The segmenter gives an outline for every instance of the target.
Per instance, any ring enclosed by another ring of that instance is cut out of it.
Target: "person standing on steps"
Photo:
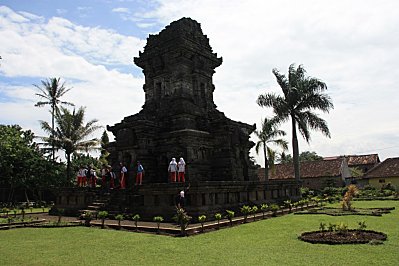
[[[106,188],[107,178],[106,179],[107,172],[107,168],[105,164],[102,164],[101,173],[101,181],[102,181],[101,185],[102,189],[105,189]]]
[[[127,174],[127,169],[121,161],[120,164],[120,168],[121,166],[120,175],[120,189],[125,189]]]
[[[185,166],[186,164],[183,158],[181,157],[178,163],[178,175],[177,182],[183,182],[184,184],[185,180]]]
[[[178,193],[178,197],[177,206],[179,208],[184,208],[185,206],[185,199],[187,195],[187,193],[190,187],[190,183],[188,186],[189,187],[184,188]]]
[[[144,169],[140,162],[138,160],[137,165],[137,169],[136,180],[135,184],[136,186],[138,185],[142,185],[142,181],[144,173]]]
[[[178,169],[177,168],[177,163],[175,158],[172,158],[172,160],[169,165],[168,170],[169,174],[169,178],[170,182],[176,182],[176,174]]]

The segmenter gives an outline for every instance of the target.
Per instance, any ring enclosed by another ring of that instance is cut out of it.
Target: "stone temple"
[[[169,220],[175,213],[175,198],[179,191],[190,183],[190,188],[186,196],[186,211],[194,217],[200,214],[212,215],[216,212],[223,212],[227,209],[236,210],[245,203],[251,205],[299,198],[299,183],[295,179],[275,180],[262,180],[257,176],[258,168],[249,157],[249,151],[255,144],[248,139],[256,126],[231,120],[216,108],[213,97],[215,89],[212,78],[216,68],[222,64],[222,58],[212,51],[208,38],[203,33],[199,23],[189,18],[183,18],[172,23],[158,34],[149,36],[144,51],[134,58],[135,64],[144,70],[145,80],[143,88],[145,95],[145,103],[139,113],[126,117],[120,122],[107,128],[116,138],[108,147],[110,164],[118,171],[119,162],[123,162],[128,168],[128,182],[126,190],[114,190],[103,195],[97,191],[87,191],[80,189],[65,189],[58,194],[56,205],[60,208],[64,208],[71,213],[93,206],[98,206],[110,212],[119,213],[139,213],[142,218],[149,219],[156,215],[160,215]],[[186,183],[168,183],[168,166],[172,157],[186,159]],[[137,160],[146,168],[142,186],[133,186]]]
[[[141,111],[134,115],[124,118],[122,122],[107,128],[116,136],[116,141],[110,145],[111,161],[116,162],[124,162],[128,165],[134,165],[137,160],[141,161],[146,170],[145,183],[158,183],[167,182],[167,168],[172,157],[178,158],[183,157],[187,164],[187,181],[249,181],[257,180],[256,169],[253,163],[249,158],[249,151],[255,144],[249,140],[249,135],[255,130],[255,126],[231,120],[216,108],[213,98],[215,88],[212,78],[216,68],[222,64],[222,58],[213,53],[208,37],[203,34],[199,23],[189,18],[183,18],[172,23],[157,35],[150,35],[143,53],[134,59],[135,64],[144,70],[145,82],[143,88],[145,95],[145,102]]]

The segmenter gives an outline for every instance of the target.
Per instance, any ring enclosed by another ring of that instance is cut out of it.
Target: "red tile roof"
[[[301,162],[300,165],[300,170],[301,178],[333,177],[341,176],[341,167],[343,159],[339,157],[339,159]],[[275,171],[269,170],[269,179],[289,179],[294,178],[294,168],[292,162],[287,164],[279,164],[275,165]],[[258,175],[261,180],[264,180],[264,168],[260,168],[258,171]]]
[[[399,157],[394,157],[396,158],[387,158],[387,159],[371,169],[367,172],[364,178],[369,178],[390,177],[399,177]]]
[[[354,167],[358,165],[363,165],[374,164],[374,165],[380,162],[378,154],[370,154],[368,155],[350,155],[346,156],[348,159],[348,166],[350,167]]]

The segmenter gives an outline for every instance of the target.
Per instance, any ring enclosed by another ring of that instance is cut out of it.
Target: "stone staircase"
[[[98,212],[104,210],[106,210],[105,209],[111,198],[111,197],[110,193],[97,193],[94,200],[84,209],[82,209],[79,211],[81,214],[86,213],[88,212],[92,214],[93,217],[97,217]]]

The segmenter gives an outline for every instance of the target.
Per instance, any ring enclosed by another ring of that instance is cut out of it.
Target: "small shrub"
[[[342,200],[341,205],[343,210],[352,210],[352,207],[351,202],[354,196],[355,196],[358,194],[358,190],[356,186],[354,185],[349,185],[347,189],[347,191],[344,196]]]
[[[245,205],[241,207],[240,210],[241,212],[244,216],[244,223],[248,222],[247,221],[247,217],[248,215],[251,211],[251,207],[247,205]]]
[[[207,217],[205,216],[207,215],[201,215],[198,217],[198,220],[201,224],[201,229],[203,233],[204,231],[204,222],[205,222]]]
[[[115,216],[115,218],[118,222],[118,229],[121,229],[121,221],[125,220],[124,219],[124,215],[123,214],[119,214]]]
[[[367,227],[366,223],[363,219],[363,221],[359,221],[358,224],[358,229],[361,230],[365,230]]]
[[[165,220],[164,219],[162,216],[155,216],[154,218],[153,216],[153,221],[157,223],[157,234],[159,234],[160,223]]]
[[[226,217],[229,221],[230,222],[230,226],[232,226],[232,219],[234,218],[235,214],[235,212],[230,210],[226,210]]]
[[[90,225],[91,220],[93,219],[93,215],[92,212],[88,211],[86,211],[85,213],[84,211],[83,217],[85,221],[85,225],[89,227]]]
[[[98,214],[98,218],[101,219],[102,223],[101,228],[104,229],[104,226],[105,220],[108,216],[108,212],[106,211],[100,211]]]
[[[258,212],[258,208],[255,204],[251,209],[251,212],[253,215],[254,222],[256,218],[256,213]]]
[[[222,219],[222,215],[220,213],[216,213],[215,216],[216,221],[217,219],[218,229],[220,228],[220,220]]]
[[[292,204],[291,200],[287,200],[285,201],[284,202],[284,206],[289,209],[289,213],[291,213],[292,209]]]
[[[132,218],[134,222],[136,230],[137,232],[138,228],[138,222],[140,219],[141,218],[139,214],[135,214]]]
[[[265,219],[265,213],[269,208],[268,204],[264,203],[265,204],[261,204],[260,208],[262,212],[262,218]]]
[[[177,207],[176,210],[176,214],[178,218],[179,224],[180,222],[181,236],[185,236],[186,234],[186,228],[188,227],[190,220],[191,222],[192,217],[187,214],[183,208],[179,207]]]
[[[319,229],[319,230],[323,232],[326,231],[326,224],[324,222],[320,222]]]
[[[336,226],[336,231],[339,233],[337,234],[345,235],[348,231],[348,225],[342,222],[338,223]]]
[[[332,232],[336,230],[336,224],[329,223],[329,224],[327,228],[329,232]]]
[[[278,211],[280,207],[276,204],[271,204],[270,207],[271,212],[272,210],[272,214],[274,217],[277,216],[277,211]]]

